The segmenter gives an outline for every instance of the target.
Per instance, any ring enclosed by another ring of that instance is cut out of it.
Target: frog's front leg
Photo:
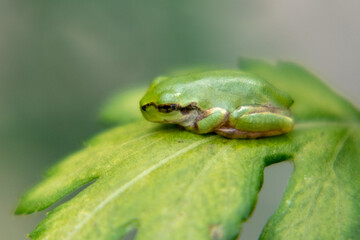
[[[278,108],[269,104],[264,105],[251,105],[243,106],[236,110],[230,115],[229,122],[227,127],[221,127],[217,129],[217,133],[224,136],[232,138],[255,138],[278,135],[291,131],[294,125],[290,110],[282,108]]]
[[[227,121],[229,117],[229,112],[222,108],[216,107],[217,108],[212,108],[202,112],[197,118],[195,122],[191,125],[187,127],[187,131],[188,130],[198,133],[207,133],[212,132]]]

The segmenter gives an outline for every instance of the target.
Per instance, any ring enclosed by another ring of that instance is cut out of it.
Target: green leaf
[[[282,63],[273,66],[261,61],[243,60],[241,65],[243,69],[260,75],[281,89],[288,92],[295,100],[294,111],[296,126],[292,133],[276,137],[253,140],[226,139],[213,134],[199,135],[170,126],[149,123],[142,121],[112,129],[88,141],[86,148],[70,156],[49,170],[44,180],[22,198],[16,211],[19,214],[43,210],[85,184],[93,182],[72,199],[51,211],[46,218],[30,235],[34,239],[118,239],[134,228],[138,228],[137,239],[234,239],[239,234],[242,222],[248,218],[253,210],[262,183],[264,166],[290,159],[295,163],[295,168],[280,206],[266,225],[261,239],[355,239],[360,233],[360,174],[360,153],[359,124],[360,114],[358,110],[323,84],[314,76],[294,64]]]
[[[270,65],[260,61],[245,60],[240,66],[245,70],[258,74],[289,93],[295,99],[294,114],[298,123],[297,130],[308,128],[311,132],[303,136],[305,143],[297,152],[293,153],[294,171],[279,207],[264,228],[261,239],[358,239],[360,234],[360,138],[359,111],[348,102],[330,90],[314,76],[293,64],[284,62],[278,64],[275,68]],[[299,141],[298,137],[293,141]]]
[[[123,124],[131,123],[136,121],[142,119],[142,116],[139,107],[139,102],[142,97],[145,93],[148,87],[138,87],[131,89],[124,91],[125,90],[120,91],[106,101],[99,115],[101,122],[102,122],[108,125]]]
[[[306,135],[306,142],[296,154],[293,160],[295,167],[281,204],[269,221],[263,231],[261,239],[357,239],[360,235],[360,171],[360,150],[359,125],[335,124],[320,124],[311,128],[311,134]]]

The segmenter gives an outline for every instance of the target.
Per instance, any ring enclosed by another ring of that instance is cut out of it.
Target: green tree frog
[[[177,124],[182,126],[187,130],[200,134],[214,132],[220,135],[230,138],[255,138],[271,136],[283,134],[292,130],[294,122],[289,109],[293,102],[292,98],[266,81],[254,75],[242,71],[232,70],[219,70],[215,71],[195,72],[178,76],[169,77],[163,76],[156,78],[152,83],[145,96],[141,99],[140,104],[141,112],[146,119],[153,122]]]

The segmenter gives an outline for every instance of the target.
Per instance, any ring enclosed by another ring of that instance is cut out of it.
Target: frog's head
[[[168,123],[173,123],[177,124],[182,123],[182,125],[187,125],[186,122],[191,122],[198,112],[198,108],[195,103],[191,103],[183,105],[181,103],[181,94],[175,91],[172,91],[168,89],[164,92],[159,90],[158,92],[156,88],[150,88],[149,90],[141,100],[140,103],[140,109],[144,117],[148,120],[153,122]]]

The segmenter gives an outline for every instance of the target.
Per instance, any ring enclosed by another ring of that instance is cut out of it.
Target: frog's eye
[[[188,114],[195,110],[198,111],[200,111],[199,106],[198,108],[195,102],[193,102],[191,103],[190,104],[186,106],[181,108],[180,110],[183,115]]]
[[[158,105],[158,108],[159,112],[168,113],[179,109],[179,106],[176,104],[162,104]]]

